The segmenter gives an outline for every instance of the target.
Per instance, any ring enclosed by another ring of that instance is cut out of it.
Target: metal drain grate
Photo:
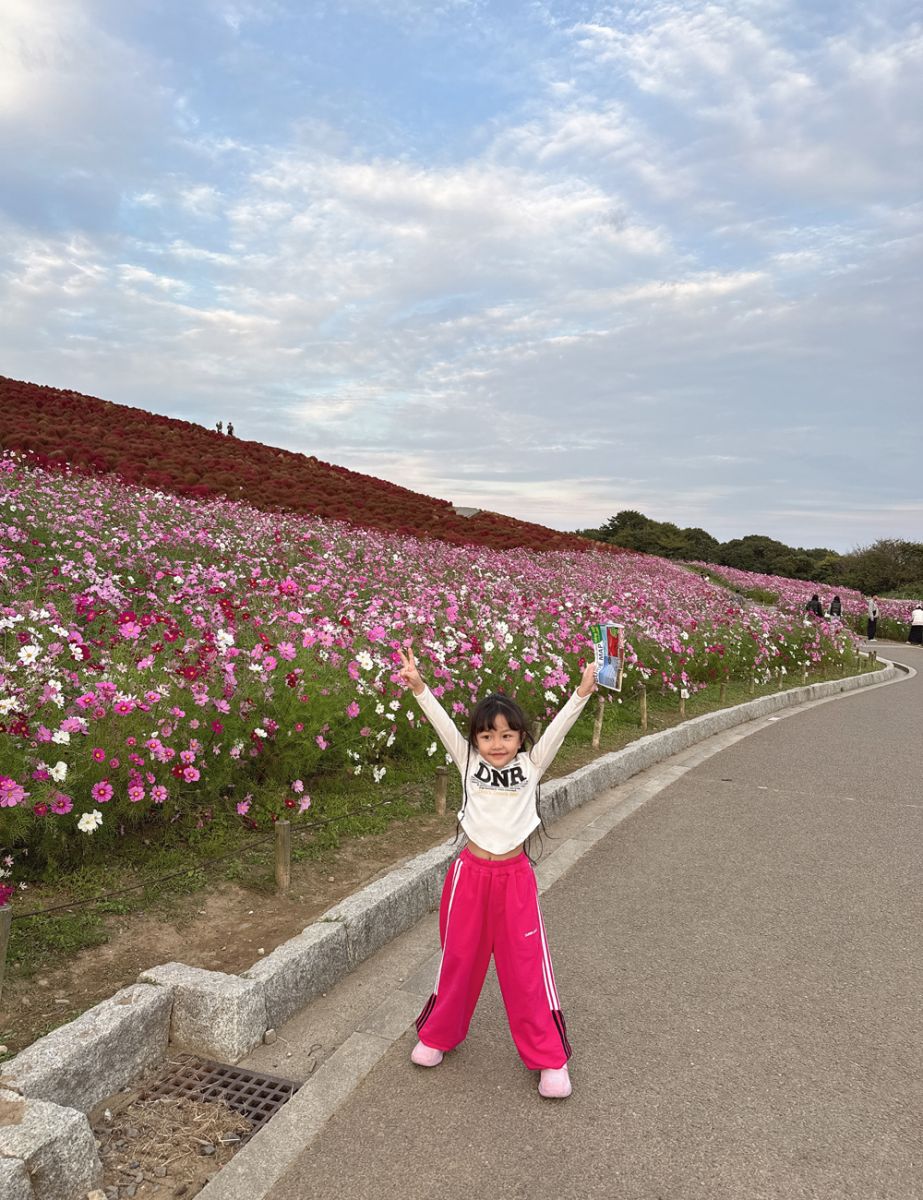
[[[247,1138],[257,1131],[302,1086],[295,1082],[230,1065],[200,1059],[187,1059],[173,1064],[168,1072],[157,1079],[143,1093],[143,1099],[187,1097],[199,1102],[220,1101],[252,1122],[253,1127]]]

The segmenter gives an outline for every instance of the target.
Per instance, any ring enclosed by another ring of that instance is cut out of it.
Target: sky
[[[793,545],[848,550],[886,536],[923,540],[923,294],[923,24],[915,0],[671,0],[603,5],[567,0],[1,0],[0,14],[0,372],[209,425],[231,420],[238,436],[302,452],[442,498],[563,529],[595,527],[626,507],[725,539],[759,532]]]

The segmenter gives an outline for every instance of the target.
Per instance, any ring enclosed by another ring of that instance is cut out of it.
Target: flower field
[[[724,566],[699,562],[691,565],[706,571],[717,580],[726,582],[743,593],[765,594],[776,598],[771,602],[792,613],[803,613],[808,600],[816,593],[826,611],[834,595],[840,597],[843,618],[854,630],[864,633],[867,619],[867,598],[860,592],[837,585],[825,584],[746,571]],[[904,637],[909,623],[913,600],[879,598],[878,603],[880,612],[879,635],[900,639]]]
[[[260,511],[236,501],[181,498],[100,477],[42,470],[9,453],[0,460],[0,823],[4,900],[14,883],[104,852],[129,831],[175,823],[181,828],[221,816],[264,830],[283,814],[296,820],[312,811],[312,787],[322,775],[342,780],[344,791],[358,774],[386,789],[389,769],[404,756],[441,756],[430,728],[398,680],[396,646],[413,638],[421,671],[448,709],[461,718],[486,690],[509,690],[538,719],[556,711],[575,685],[593,621],[624,621],[629,649],[624,696],[641,680],[656,691],[693,693],[715,681],[837,667],[854,642],[848,631],[793,610],[763,608],[666,560],[625,553],[484,549],[369,530],[311,516]]]

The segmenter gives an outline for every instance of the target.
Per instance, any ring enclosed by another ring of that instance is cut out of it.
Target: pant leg
[[[557,993],[544,925],[538,901],[538,891],[533,869],[527,858],[515,859],[516,869],[508,876],[505,899],[494,910],[494,953],[497,972],[512,1035],[522,1060],[529,1069],[560,1068],[568,1061],[571,1051]]]
[[[490,895],[489,882],[469,861],[471,856],[464,851],[450,868],[445,880],[440,907],[440,935],[442,954],[433,992],[416,1021],[419,1038],[425,1045],[447,1052],[464,1040],[483,985],[491,953],[487,907]]]

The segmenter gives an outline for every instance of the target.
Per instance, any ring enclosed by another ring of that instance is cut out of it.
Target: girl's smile
[[[513,760],[522,748],[523,732],[512,729],[503,714],[498,714],[495,718],[493,727],[481,731],[476,734],[476,746],[480,756],[498,768],[506,765]]]

